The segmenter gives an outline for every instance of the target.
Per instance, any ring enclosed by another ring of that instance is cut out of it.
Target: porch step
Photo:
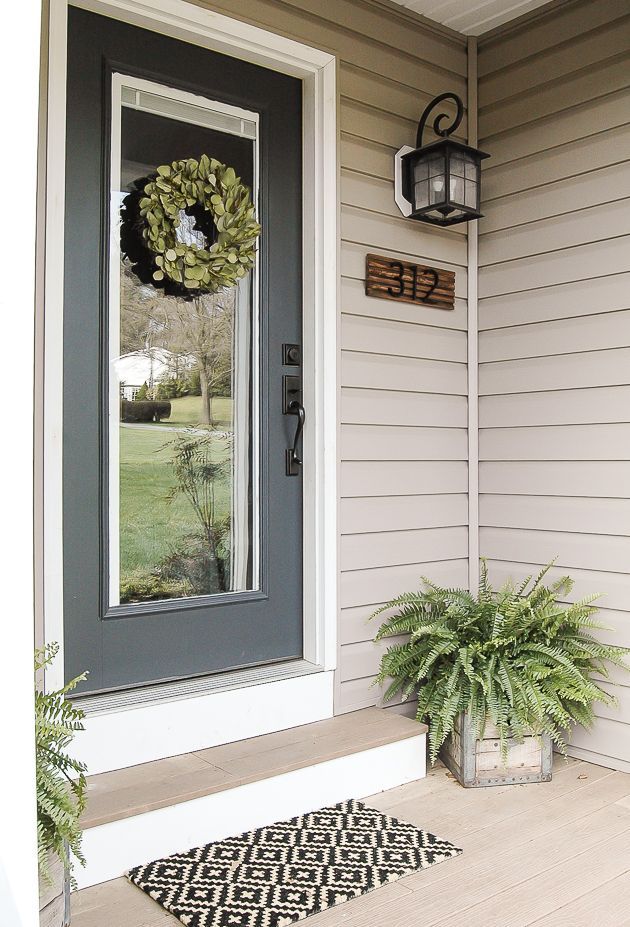
[[[353,797],[358,798],[424,777],[426,726],[389,711],[370,708],[299,727],[93,776],[88,778],[88,806],[83,818],[84,852],[89,865],[76,873],[81,888],[114,878],[135,865]]]

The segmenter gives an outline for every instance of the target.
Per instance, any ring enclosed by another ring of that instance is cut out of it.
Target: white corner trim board
[[[468,452],[468,545],[469,589],[473,595],[478,591],[479,577],[479,392],[478,381],[478,260],[479,238],[478,221],[467,223],[467,320],[467,336]],[[477,42],[476,37],[468,37],[467,47],[468,125],[468,144],[474,147],[478,145]]]
[[[424,733],[404,740],[363,751],[196,799],[88,829],[84,833],[83,850],[89,864],[86,869],[77,868],[77,881],[82,888],[118,877],[133,866],[282,820],[351,798],[362,798],[424,777],[426,773],[426,737]]]
[[[182,0],[50,0],[50,32],[47,109],[47,189],[45,221],[46,232],[44,434],[44,615],[46,640],[63,643],[62,479],[63,270],[67,9],[73,5],[301,78],[303,84],[304,122],[303,135],[304,191],[303,390],[311,411],[304,433],[304,548],[309,554],[304,560],[304,661],[328,672],[336,667],[337,601],[337,407],[338,201],[336,60],[333,55]],[[63,650],[46,680],[50,688],[63,683]],[[328,710],[327,694],[313,710],[322,718]],[[102,750],[113,749],[115,741],[106,744]]]
[[[85,722],[85,730],[76,736],[74,751],[77,757],[86,763],[90,775],[135,765],[290,728],[333,717],[333,672],[320,672],[221,691],[209,692],[111,710],[90,712]]]

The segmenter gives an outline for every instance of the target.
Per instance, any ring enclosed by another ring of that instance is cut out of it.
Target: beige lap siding
[[[630,160],[630,7],[627,0],[570,2],[479,44],[480,146],[493,155],[484,172],[485,217],[480,226],[480,543],[496,581],[537,570],[541,564],[557,555],[554,577],[568,571],[576,580],[575,596],[603,592],[601,619],[615,631],[604,633],[605,639],[630,646]],[[630,770],[630,680],[617,671],[613,677],[621,682],[619,710],[598,707],[594,733],[575,732],[572,752],[603,764]]]
[[[419,18],[381,0],[211,0],[211,8],[327,50],[338,56],[340,141],[341,329],[340,461],[341,513],[340,642],[335,711],[339,713],[375,704],[378,692],[370,686],[382,650],[370,642],[376,629],[365,620],[376,605],[417,583],[423,571],[451,583],[467,582],[466,230],[442,231],[403,219],[394,204],[393,155],[402,144],[413,144],[420,112],[433,96],[450,89],[465,97],[467,64],[465,39],[423,26]],[[457,306],[453,312],[420,308],[364,296],[364,255],[369,251],[428,262],[456,271]]]

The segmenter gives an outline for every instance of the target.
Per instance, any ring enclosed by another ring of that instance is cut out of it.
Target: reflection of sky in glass
[[[195,228],[195,218],[187,214],[184,210],[179,210],[179,226],[174,230],[178,241],[183,244],[189,246],[193,245],[201,249],[205,247],[205,237],[203,233]]]

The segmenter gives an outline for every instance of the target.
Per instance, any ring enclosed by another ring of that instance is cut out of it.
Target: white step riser
[[[213,794],[204,797],[91,828],[85,831],[83,845],[87,868],[77,867],[77,880],[80,889],[118,877],[135,865],[234,835],[350,798],[360,798],[422,778],[426,775],[426,734],[417,736]]]

